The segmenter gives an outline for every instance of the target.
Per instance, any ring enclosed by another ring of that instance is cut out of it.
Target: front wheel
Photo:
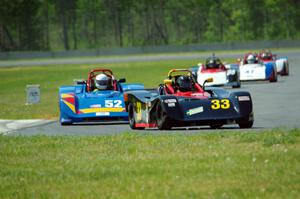
[[[269,80],[271,82],[277,82],[277,70],[275,69],[273,69],[272,75]]]
[[[141,130],[146,128],[144,127],[136,127],[135,114],[134,110],[134,106],[131,102],[128,107],[128,114],[129,124],[131,129],[136,129],[134,130],[139,129]]]
[[[241,83],[239,81],[237,84],[232,86],[232,88],[240,88],[241,87]]]
[[[163,109],[161,104],[159,102],[156,107],[156,119],[157,125],[160,131],[161,130],[169,130],[171,129],[171,125],[169,124],[170,122],[168,118],[167,114]]]
[[[254,122],[253,123],[253,119],[252,121],[242,122],[238,123],[239,127],[242,128],[251,128],[252,127]]]

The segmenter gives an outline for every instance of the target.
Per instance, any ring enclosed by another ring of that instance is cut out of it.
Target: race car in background
[[[205,64],[199,63],[198,66],[192,67],[191,70],[195,78],[200,85],[202,86],[206,79],[213,78],[214,81],[206,84],[208,86],[229,86],[233,88],[240,88],[241,84],[239,74],[239,67],[236,65],[224,65],[219,58],[214,56],[207,58]]]
[[[168,72],[168,78],[164,80],[164,83],[160,85],[157,92],[152,92],[148,90],[139,90],[127,92],[124,96],[129,117],[129,124],[132,129],[136,129],[153,128],[157,127],[161,130],[167,130],[173,127],[188,126],[197,126],[206,125],[212,128],[219,128],[224,125],[234,123],[238,124],[240,128],[251,128],[254,121],[252,102],[250,93],[241,91],[237,92],[229,92],[221,88],[213,87],[205,87],[206,83],[210,83],[214,79],[209,79],[204,82],[202,86],[196,82],[190,70],[184,69],[174,69]]]
[[[272,53],[270,50],[262,50],[258,55],[261,60],[265,63],[276,63],[277,73],[283,76],[288,76],[289,74],[289,67],[288,58],[286,57],[277,58],[277,55],[273,54]]]
[[[241,81],[262,80],[267,80],[271,82],[277,82],[277,70],[276,65],[274,62],[270,62],[264,63],[257,54],[253,53],[246,53],[240,62],[239,65],[240,79]],[[236,64],[231,64],[234,65]]]
[[[70,124],[88,121],[105,121],[109,120],[128,121],[128,114],[126,111],[123,94],[129,90],[135,90],[144,89],[143,84],[126,84],[124,79],[116,80],[111,70],[107,69],[94,69],[89,72],[88,78],[86,81],[82,80],[76,82],[76,85],[70,86],[61,86],[59,89],[59,104],[60,116],[59,120],[62,125],[70,125]],[[111,81],[111,87],[106,90],[95,90],[95,79],[98,74],[105,74],[105,76],[109,77]]]

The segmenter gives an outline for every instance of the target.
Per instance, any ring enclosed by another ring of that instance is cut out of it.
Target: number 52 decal
[[[213,99],[215,100],[211,100],[211,104],[212,102],[211,107],[213,109],[221,109],[219,108],[224,109],[229,109],[230,107],[230,101],[227,99],[223,99],[219,100],[217,99]]]
[[[116,107],[122,107],[122,101],[120,100],[105,100],[105,107],[111,108]]]

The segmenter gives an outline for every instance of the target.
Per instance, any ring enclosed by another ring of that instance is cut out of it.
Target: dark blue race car
[[[124,121],[128,121],[128,114],[126,111],[124,100],[124,93],[130,90],[139,90],[144,89],[144,84],[126,84],[124,79],[116,80],[113,75],[112,71],[108,69],[94,69],[89,72],[88,80],[84,81],[77,81],[75,86],[61,86],[59,89],[59,100],[60,118],[59,118],[61,125],[69,125],[75,123],[90,121]],[[112,79],[112,85],[111,89],[107,90],[101,90],[95,91],[95,77],[102,73],[108,76]]]

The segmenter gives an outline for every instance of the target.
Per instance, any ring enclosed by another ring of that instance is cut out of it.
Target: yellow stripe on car
[[[75,106],[74,105],[70,103],[65,100],[63,100],[64,103],[75,113],[76,113],[75,108]]]
[[[79,110],[83,113],[87,113],[102,112],[121,112],[125,111],[125,108],[121,107],[116,107],[114,108],[91,108],[81,109]]]

